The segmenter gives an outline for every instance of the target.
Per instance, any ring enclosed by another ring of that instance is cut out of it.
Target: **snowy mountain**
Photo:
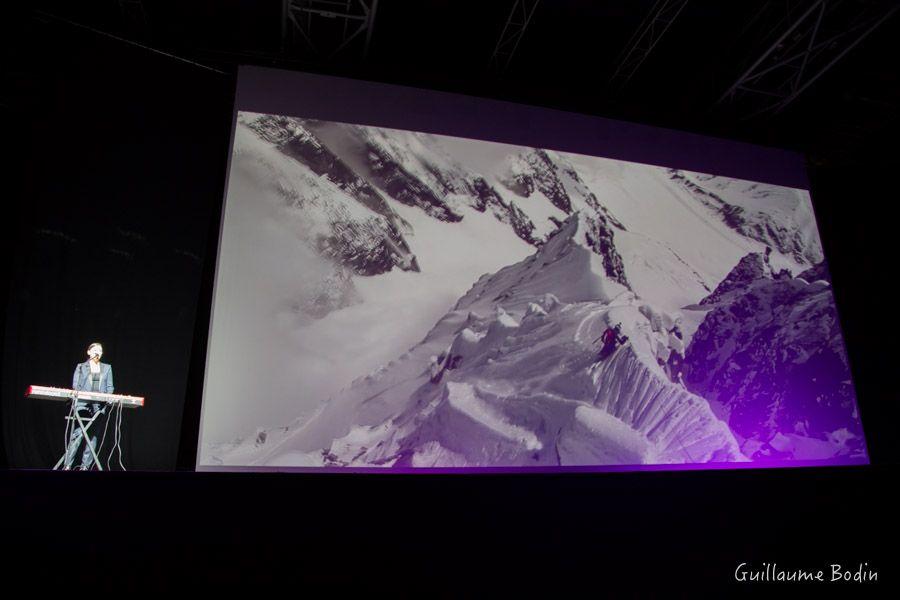
[[[508,227],[520,240],[537,247],[575,207],[596,212],[598,221],[593,240],[599,253],[605,254],[608,271],[620,281],[625,281],[624,268],[612,242],[612,227],[624,228],[609,212],[603,208],[563,157],[532,148],[506,158],[507,172],[514,172],[522,186],[511,193],[505,186],[510,184],[490,174],[473,173],[460,165],[426,134],[241,112],[236,139],[237,170],[251,170],[256,179],[267,179],[263,186],[274,192],[302,218],[302,237],[325,261],[332,260],[333,267],[308,287],[316,290],[297,306],[305,314],[318,318],[357,301],[358,295],[350,275],[377,276],[396,268],[411,271],[420,271],[419,259],[411,250],[406,236],[416,235],[407,220],[402,219],[386,198],[421,211],[426,215],[443,222],[459,223],[468,208],[491,216]]]
[[[241,150],[269,170],[284,169],[272,183],[280,194],[309,220],[315,218],[323,225],[309,240],[323,255],[333,258],[359,275],[374,275],[386,272],[396,266],[406,270],[417,270],[417,265],[401,232],[406,226],[377,191],[318,140],[299,119],[265,115],[256,118],[240,119],[239,127],[247,126],[283,153],[307,168],[311,174],[275,157],[259,144],[252,144],[247,136],[239,136]]]
[[[690,191],[694,198],[708,208],[718,213],[727,225],[743,235],[772,247],[782,253],[793,257],[798,264],[817,264],[825,258],[815,229],[811,206],[797,190],[751,182],[744,182],[710,175],[692,174],[670,168],[671,178]]]
[[[692,338],[685,358],[685,379],[690,390],[708,399],[742,441],[742,450],[752,458],[818,459],[842,455],[859,456],[865,452],[848,363],[829,282],[819,277],[826,270],[823,262],[795,278],[785,271],[773,274],[760,254],[747,254],[714,292],[699,304],[710,309]]]
[[[656,360],[659,345],[669,343],[664,325],[673,321],[671,315],[662,316],[608,275],[604,260],[593,247],[595,220],[575,212],[535,254],[492,275],[483,276],[417,345],[394,361],[357,381],[322,405],[315,417],[290,427],[260,432],[250,440],[212,449],[214,460],[227,464],[353,466],[514,466],[673,463],[746,460],[726,424],[715,416],[706,401],[669,380]],[[631,340],[605,361],[596,362],[596,340],[611,322],[620,322]],[[559,290],[559,296],[545,292],[549,289]]]
[[[773,274],[770,267],[766,261],[764,253],[747,253],[720,283],[710,295],[702,299],[699,304],[703,306],[717,304],[733,292],[738,291],[742,292],[753,283],[763,278],[772,278]]]
[[[465,167],[440,144],[439,136],[346,124],[242,113],[242,122],[285,155],[307,167],[320,180],[336,186],[347,196],[321,201],[329,231],[317,234],[315,246],[357,275],[379,275],[395,267],[415,271],[421,267],[406,238],[415,234],[406,220],[399,219],[395,203],[418,209],[430,218],[463,225],[465,211],[472,208],[508,226],[519,239],[537,248],[575,210],[599,219],[596,242],[607,257],[607,268],[621,283],[630,279],[637,293],[652,299],[659,292],[669,297],[669,309],[698,301],[716,285],[740,256],[772,246],[774,262],[795,272],[821,261],[821,250],[807,201],[794,190],[617,162],[616,169],[628,169],[629,180],[639,178],[641,184],[622,190],[609,186],[622,176],[602,177],[607,161],[533,148],[521,149],[506,156],[499,164],[478,172]],[[307,216],[306,196],[326,197],[327,193],[301,186],[278,186]],[[351,218],[338,208],[354,202],[374,213]],[[731,245],[712,257],[704,249],[716,238],[725,237]],[[728,201],[701,186],[712,187],[728,197]],[[765,203],[766,211],[753,209],[754,203]],[[676,298],[669,290],[674,286],[682,289]],[[657,179],[656,190],[646,184]]]
[[[788,334],[833,314],[833,296],[819,284],[821,250],[806,192],[599,158],[364,126],[240,112],[229,186],[207,380],[207,397],[201,460],[205,464],[327,466],[501,466],[676,463],[743,460],[773,456],[772,428],[747,428],[735,421],[782,388],[764,386],[741,408],[744,380],[734,376],[733,358],[748,364],[776,321],[783,330],[778,347],[793,353],[797,344]],[[814,418],[793,438],[790,458],[812,456],[813,438],[834,453],[856,452],[855,429],[827,428]],[[629,341],[605,360],[597,361],[599,335],[618,322]],[[819,408],[806,401],[785,400],[777,418],[785,422]],[[852,386],[843,384],[827,405],[853,406]],[[788,299],[783,289],[790,281],[818,292]],[[759,302],[759,319],[735,324],[732,308],[752,314]],[[785,363],[774,354],[763,369],[774,378]],[[836,348],[842,343],[835,324],[821,343]],[[808,355],[796,355],[792,373],[800,375]],[[687,387],[677,377],[682,356]]]
[[[502,169],[497,176],[499,183],[518,197],[531,201],[525,204],[534,215],[533,220],[545,237],[555,230],[564,218],[576,210],[591,214],[598,212],[604,221],[621,230],[626,228],[597,199],[595,195],[584,183],[571,163],[560,153],[539,149],[529,149],[508,156]],[[550,207],[556,208],[555,214]],[[535,206],[536,202],[544,206]]]

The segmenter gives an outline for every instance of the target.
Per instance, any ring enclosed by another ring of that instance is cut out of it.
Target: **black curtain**
[[[98,340],[104,347],[103,361],[113,365],[116,392],[147,397],[145,408],[123,411],[123,452],[127,469],[170,469],[175,468],[200,287],[212,215],[221,206],[233,97],[233,79],[64,25],[44,25],[34,36],[21,35],[21,77],[27,80],[25,110],[12,114],[14,135],[6,144],[16,151],[11,220],[7,222],[9,289],[2,369],[2,409],[4,449],[10,467],[48,468],[63,452],[66,403],[23,398],[28,384],[69,387],[75,364],[86,359],[87,344]],[[113,424],[109,424],[105,454],[110,450]],[[19,26],[35,26],[26,17]],[[93,425],[101,433],[104,422]]]

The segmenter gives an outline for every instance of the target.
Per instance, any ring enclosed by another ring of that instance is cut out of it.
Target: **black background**
[[[579,475],[437,477],[191,473],[195,448],[177,441],[191,438],[197,423],[218,218],[224,183],[234,78],[74,30],[57,27],[39,40],[7,35],[7,43],[17,43],[15,77],[25,101],[4,109],[8,172],[3,235],[6,326],[2,358],[2,459],[17,470],[2,472],[3,538],[13,541],[14,558],[0,563],[3,575],[64,587],[81,580],[108,589],[166,587],[183,583],[260,591],[275,583],[302,592],[306,584],[386,590],[405,596],[481,590],[485,578],[500,589],[587,586],[598,594],[619,586],[654,587],[680,594],[709,583],[728,585],[737,564],[744,561],[808,568],[867,561],[882,574],[877,592],[897,583],[897,502],[890,490],[897,477],[896,295],[897,149],[887,144],[862,148],[854,161],[811,165],[812,195],[845,333],[873,466],[853,468]],[[21,398],[27,384],[66,385],[90,341],[102,340],[120,392],[145,395],[152,400],[139,416],[126,413],[124,457],[132,469],[182,472],[53,473],[41,471],[61,454],[63,407]]]

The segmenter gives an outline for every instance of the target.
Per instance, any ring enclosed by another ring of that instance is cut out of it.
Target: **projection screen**
[[[800,156],[791,153],[575,114],[430,91],[259,68],[240,69],[209,330],[197,470],[442,472],[678,469],[865,464],[868,458],[837,310]]]

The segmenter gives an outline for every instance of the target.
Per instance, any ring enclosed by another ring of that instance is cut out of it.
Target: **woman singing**
[[[114,393],[113,376],[112,369],[110,364],[99,362],[103,352],[101,344],[95,342],[88,347],[87,352],[89,359],[75,366],[72,389],[78,391],[88,391],[110,393]],[[83,437],[81,428],[73,422],[64,464],[64,470],[71,470],[77,452]],[[93,465],[93,457],[91,449],[96,450],[96,436],[89,436],[89,440],[85,443],[80,466],[80,470],[90,470]],[[90,403],[77,400],[75,411],[88,411],[88,418],[92,418],[99,413],[103,414],[106,409],[106,404],[101,409],[101,404],[97,402]]]

